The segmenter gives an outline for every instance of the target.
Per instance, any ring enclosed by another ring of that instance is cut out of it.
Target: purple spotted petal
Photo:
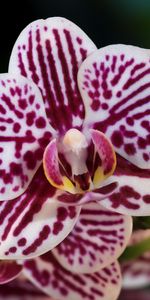
[[[52,249],[68,235],[72,229],[78,217],[80,211],[80,207],[65,207],[61,204],[55,201],[55,194],[56,190],[49,184],[44,175],[42,167],[36,174],[26,192],[20,197],[11,201],[5,201],[0,203],[0,259],[17,259],[37,256]]]
[[[96,47],[83,31],[77,26],[64,18],[56,17],[45,20],[38,20],[28,25],[20,35],[13,49],[10,60],[9,71],[18,73],[33,80],[38,86],[41,89],[46,109],[47,116],[52,126],[60,132],[64,132],[72,127],[81,127],[85,115],[83,103],[77,85],[77,75],[78,69],[83,60],[91,53],[96,50]]]
[[[31,283],[21,276],[11,282],[0,286],[0,300],[34,300],[32,299],[41,300],[52,300],[45,295],[38,289],[31,284]]]
[[[116,181],[118,185],[117,189],[109,196],[100,202],[105,208],[113,210],[120,213],[135,216],[143,216],[150,215],[150,170],[143,170],[135,166],[128,161],[119,156],[117,158],[117,167],[114,174],[111,178],[112,181]]]
[[[95,51],[93,55],[89,56],[80,68],[78,82],[79,80],[79,87],[86,106],[86,116],[85,123],[104,132],[111,141],[118,153],[140,168],[149,169],[150,167],[150,124],[149,120],[150,116],[150,51],[136,47],[123,45],[111,45],[96,51]]]
[[[23,267],[20,265],[19,265],[14,261],[1,261],[0,264],[0,285],[2,284],[9,283],[7,282],[11,281],[17,277],[18,277],[21,272]]]
[[[110,264],[121,255],[125,248],[128,243],[132,230],[132,221],[131,217],[127,216],[120,215],[116,213],[104,209],[97,204],[93,203],[85,205],[82,209],[81,213],[77,222],[73,230],[65,240],[52,250],[54,255],[63,267],[73,272],[86,273],[90,273],[98,271],[106,266]]]
[[[123,280],[123,284],[124,288],[130,289],[134,289],[149,286],[150,284],[150,251],[147,251],[136,259],[127,262],[123,262],[122,265]],[[135,245],[133,244],[140,243],[142,240],[150,238],[150,230],[140,230],[133,232],[133,233],[130,244]]]
[[[62,268],[59,264],[54,258],[50,252],[41,257],[30,261],[26,261],[24,265],[25,275],[44,292],[55,299],[64,300],[84,300],[82,299],[91,300],[116,300],[121,288],[121,280],[120,269],[118,263],[116,262],[104,269],[96,273],[92,274],[84,275],[74,274]]]
[[[45,113],[40,92],[34,84],[21,76],[15,76],[8,74],[1,74],[0,77],[0,200],[7,200],[15,198],[24,192],[29,184],[34,174],[38,168],[41,162],[45,144],[46,144],[50,141],[52,129],[48,123]]]

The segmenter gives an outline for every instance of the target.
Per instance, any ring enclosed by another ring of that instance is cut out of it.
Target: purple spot
[[[133,143],[127,143],[129,144],[125,144],[124,148],[125,152],[129,155],[133,155],[137,152],[136,151],[135,147]]]
[[[143,196],[143,201],[146,203],[150,203],[150,195],[147,195]]]
[[[102,103],[101,107],[102,107],[103,110],[107,110],[109,107],[107,103]]]
[[[57,212],[57,216],[59,220],[59,221],[63,221],[67,218],[68,214],[67,209],[64,207],[59,207]]]
[[[13,131],[16,133],[18,133],[19,132],[21,127],[19,123],[14,123],[13,127]]]
[[[3,194],[5,193],[5,187],[3,187],[2,189],[1,187],[0,193]]]
[[[123,136],[121,132],[119,131],[114,131],[112,135],[111,140],[113,145],[119,148],[120,147],[123,145]]]
[[[20,108],[24,110],[25,109],[27,108],[27,103],[25,99],[20,99],[18,102]]]
[[[18,242],[18,246],[25,246],[26,242],[27,242],[26,238],[21,238]]]
[[[39,117],[36,121],[35,123],[37,128],[45,128],[46,126],[46,122],[44,118],[43,117]]]
[[[123,61],[125,56],[124,57],[124,53],[123,55],[122,53],[120,57],[121,61]]]
[[[10,170],[12,174],[12,175],[19,176],[22,174],[22,166],[23,165],[12,162],[10,165]]]
[[[104,98],[107,99],[111,99],[112,95],[112,91],[110,90],[106,90],[103,94]]]
[[[62,232],[63,227],[63,223],[58,221],[54,223],[53,234],[56,235],[60,233],[61,230]]]
[[[97,79],[93,79],[95,80],[91,80],[93,81],[91,82],[93,87],[96,89],[100,88],[99,87],[99,81]]]
[[[76,38],[76,39],[79,45],[80,44],[81,46],[82,43],[82,39],[79,37]]]
[[[17,192],[19,190],[19,186],[15,186],[13,189],[14,192]]]
[[[143,158],[145,161],[149,161],[149,155],[147,153],[143,153]]]
[[[127,124],[131,126],[135,125],[134,124],[134,122],[133,118],[129,117],[127,117],[126,120]]]
[[[122,95],[122,92],[120,91],[118,91],[116,95],[119,99]]]
[[[32,105],[34,103],[35,97],[34,95],[30,95],[29,99],[29,103]]]
[[[28,113],[27,112],[26,118],[27,118],[26,122],[28,126],[32,126],[34,122],[34,120],[36,116],[35,112],[33,111]]]
[[[72,220],[76,215],[76,211],[75,207],[71,206],[73,207],[69,207],[69,216]]]
[[[37,103],[36,105],[36,109],[39,110],[40,109],[40,105]]]
[[[100,107],[100,101],[98,100],[93,100],[92,104],[91,105],[92,110],[97,111]]]
[[[5,131],[6,129],[6,127],[4,126],[0,126],[0,131]]]
[[[15,253],[17,250],[17,248],[15,247],[11,247],[9,250],[10,253]]]
[[[24,156],[25,157],[23,157],[26,162],[28,169],[33,170],[35,168],[36,164],[36,162],[33,152],[29,151],[27,151]]]
[[[145,149],[147,144],[146,140],[144,138],[140,137],[138,139],[138,145],[140,149]]]

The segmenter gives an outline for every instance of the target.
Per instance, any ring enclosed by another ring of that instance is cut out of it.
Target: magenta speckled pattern
[[[47,116],[52,126],[61,133],[63,133],[71,127],[81,127],[85,115],[84,106],[77,85],[77,75],[78,69],[84,59],[91,53],[96,50],[96,46],[92,42],[81,29],[71,22],[62,18],[50,18],[46,20],[39,20],[32,23],[22,32],[14,47],[10,62],[9,71],[12,72],[14,71],[34,81],[41,90],[46,109]],[[67,117],[69,113],[69,118]]]
[[[150,168],[150,125],[149,121],[150,115],[150,65],[149,50],[143,49],[136,47],[124,45],[111,45],[96,51],[84,61],[79,71],[78,80],[81,93],[86,106],[86,116],[85,123],[91,124],[94,128],[104,132],[111,141],[115,148],[115,151],[134,164],[142,168],[146,169]]]
[[[76,206],[80,205],[80,206],[85,204],[91,202],[95,201],[100,202],[105,199],[106,199],[112,195],[117,189],[118,185],[117,182],[112,182],[114,183],[108,184],[105,186],[95,190],[92,192],[87,192],[84,194],[73,194],[66,192],[61,191],[57,191],[55,199],[59,202],[65,205]]]
[[[110,180],[117,182],[118,186],[114,192],[108,198],[103,201],[103,198],[101,204],[107,208],[116,211],[120,213],[136,216],[141,215],[150,215],[150,209],[149,207],[150,203],[150,190],[149,186],[150,176],[150,170],[145,170],[137,167],[122,157],[117,154],[117,166],[115,171]]]
[[[42,97],[36,86],[25,78],[19,76],[15,76],[7,74],[2,74],[0,77],[0,200],[8,200],[14,198],[23,193],[29,184],[34,174],[41,163],[45,144],[47,144],[50,140],[52,131],[47,119],[42,101]]]
[[[0,259],[16,259],[37,256],[53,248],[67,236],[72,229],[78,217],[80,211],[80,207],[64,207],[54,199],[56,190],[51,186],[45,178],[42,167],[41,167],[36,174],[26,192],[21,196],[14,200],[7,202],[9,201],[0,202],[0,229],[1,227],[0,236]]]
[[[51,253],[46,253],[43,257],[28,261],[26,261],[24,265],[25,271],[25,275],[38,287],[51,297],[55,299],[60,299],[64,300],[68,299],[75,300],[80,300],[84,299],[91,300],[115,300],[120,292],[121,282],[120,271],[118,263],[116,262],[100,271],[93,274],[74,274],[62,268],[52,255]]]
[[[98,271],[114,261],[121,253],[125,247],[130,237],[132,230],[132,221],[131,217],[127,216],[120,215],[116,213],[103,208],[98,204],[94,203],[90,203],[83,206],[81,213],[77,222],[74,228],[67,238],[54,249],[52,251],[54,255],[57,259],[64,267],[73,272],[78,273],[89,273]]]

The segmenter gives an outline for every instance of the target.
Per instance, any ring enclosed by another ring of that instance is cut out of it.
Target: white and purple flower
[[[81,29],[66,19],[57,17],[32,22],[23,30],[15,44],[11,55],[8,74],[0,74],[0,201],[0,259],[18,260],[23,259],[23,272],[49,295],[57,299],[83,299],[84,294],[87,300],[108,299],[112,300],[117,298],[121,284],[119,267],[116,261],[127,245],[132,229],[131,215],[150,215],[150,190],[149,185],[150,173],[150,51],[135,47],[122,45],[109,46],[99,50]]]

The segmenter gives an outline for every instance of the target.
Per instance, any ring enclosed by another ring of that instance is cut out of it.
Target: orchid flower
[[[150,171],[150,124],[149,120],[150,108],[149,94],[150,88],[149,50],[140,49],[136,47],[121,45],[108,46],[99,50],[80,28],[66,19],[56,17],[45,20],[38,20],[28,25],[22,32],[16,42],[11,54],[8,74],[0,74],[0,151],[1,155],[0,162],[0,259],[20,260],[25,259],[24,268],[36,285],[44,285],[40,279],[45,274],[48,281],[43,291],[56,298],[70,297],[70,289],[74,300],[81,299],[81,293],[89,293],[88,300],[107,299],[116,299],[120,285],[119,267],[116,261],[127,245],[132,229],[132,220],[130,215],[150,215],[149,204],[150,200],[149,185]],[[63,278],[62,285],[55,288],[55,283],[59,277]],[[42,255],[51,250],[45,263]],[[64,283],[68,284],[68,293],[64,290]],[[115,294],[108,292],[113,286]],[[54,287],[54,295],[49,292]],[[58,265],[60,271],[56,276]],[[82,290],[79,281],[83,283]],[[96,286],[100,282],[98,291]],[[74,289],[79,292],[74,294]],[[34,260],[28,261],[29,257]]]
[[[47,299],[59,300],[67,299],[76,300],[78,299],[81,300],[85,298],[90,299],[97,300],[102,299],[113,300],[117,299],[118,295],[119,295],[122,283],[121,276],[120,268],[118,262],[116,261],[109,265],[105,268],[98,271],[92,274],[79,274],[68,271],[59,264],[53,255],[51,251],[39,257],[35,258],[31,260],[22,261],[22,273],[18,275],[17,279],[8,284],[8,288],[17,284],[17,290],[24,286],[28,288],[28,293],[25,294],[25,300],[29,292],[32,292],[31,283],[37,288],[36,293],[39,291],[44,294],[51,297]],[[0,295],[5,292],[5,297],[7,294],[7,285],[0,285]],[[13,292],[12,290],[11,296],[13,296]]]
[[[96,203],[90,203],[85,205],[82,209],[76,225],[67,238],[51,251],[33,259],[32,260],[26,259],[19,261],[20,272],[17,273],[15,262],[14,265],[14,272],[16,269],[16,277],[22,272],[24,275],[46,294],[57,300],[57,299],[61,300],[66,299],[79,300],[83,299],[83,295],[86,295],[88,299],[99,300],[99,299],[116,300],[119,294],[122,284],[120,268],[118,262],[114,259],[119,256],[120,256],[126,245],[131,234],[132,224],[130,217],[121,215],[117,215],[117,213],[108,211]],[[1,274],[1,279],[0,284],[10,281],[13,278],[7,267],[7,270]],[[33,253],[36,256],[38,252]],[[15,253],[14,256],[13,258],[17,256]],[[49,238],[49,244],[51,241]],[[2,263],[5,265],[5,261]]]
[[[55,249],[31,260],[27,259],[19,260],[18,265],[14,261],[13,270],[15,277],[11,273],[11,269],[6,268],[7,261],[2,261],[6,271],[1,273],[0,284],[2,284],[14,279],[16,277],[21,273],[46,294],[50,296],[55,300],[63,300],[64,299],[81,300],[85,294],[87,299],[100,300],[116,300],[120,292],[122,284],[121,275],[119,263],[114,259],[119,256],[125,247],[131,234],[132,225],[130,216],[117,215],[117,213],[108,211],[102,207],[96,203],[90,203],[83,206],[75,227],[65,240],[60,243]],[[21,269],[17,270],[17,265]]]
[[[21,195],[26,189],[43,160],[44,172],[45,176],[51,185],[59,191],[54,195],[54,199],[67,204],[78,205],[93,200],[99,201],[106,208],[130,215],[150,215],[149,205],[150,197],[149,191],[150,145],[150,131],[149,116],[150,108],[149,93],[150,89],[149,84],[150,75],[149,62],[149,50],[125,45],[114,45],[105,47],[98,50],[91,40],[74,24],[64,18],[50,18],[46,20],[38,20],[28,25],[20,35],[15,44],[11,56],[9,66],[9,75],[2,75],[1,80],[2,105],[1,112],[3,125],[1,129],[5,136],[0,138],[3,146],[1,150],[2,166],[5,170],[1,175],[1,200],[8,200]],[[5,156],[9,146],[12,154]],[[9,134],[6,138],[6,128]]]
[[[97,272],[90,274],[85,274],[73,273],[69,271],[62,267],[54,257],[51,251],[42,256],[24,262],[24,275],[36,286],[42,291],[53,299],[66,300],[64,299],[79,300],[86,299],[97,300],[101,299],[114,300],[118,298],[120,291],[122,283],[120,269],[118,262],[116,261],[106,267],[102,269]]]
[[[138,230],[134,232],[133,232],[129,245],[132,246],[138,246],[137,249],[141,250],[141,254],[138,254],[136,258],[130,260],[122,263],[123,283],[124,288],[129,289],[133,289],[142,288],[150,285],[150,233],[150,229],[146,230]],[[149,250],[146,251],[144,248],[147,244],[149,248]]]
[[[68,240],[61,246],[55,250],[55,255],[66,268],[83,272],[94,272],[115,261],[125,248],[131,233],[131,216],[121,216],[106,209],[93,201],[100,201],[113,193],[117,186],[116,180],[109,180],[110,175],[114,172],[116,164],[116,155],[111,142],[102,132],[96,129],[87,128],[86,103],[80,94],[77,81],[78,69],[87,56],[96,51],[96,47],[83,31],[73,23],[65,19],[56,17],[45,20],[38,20],[28,25],[20,35],[14,46],[9,63],[9,73],[0,75],[0,120],[2,124],[0,128],[1,133],[0,140],[1,144],[0,195],[1,200],[0,207],[0,259],[26,259],[41,255],[57,246],[72,231],[72,235],[68,252]],[[77,220],[79,224],[72,230]]]

